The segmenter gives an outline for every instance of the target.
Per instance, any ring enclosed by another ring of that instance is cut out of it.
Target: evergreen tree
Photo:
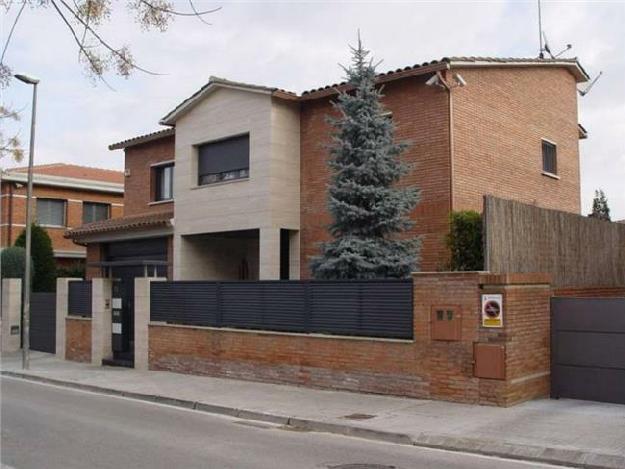
[[[31,256],[34,267],[34,274],[32,280],[32,291],[37,292],[51,292],[55,290],[56,284],[56,264],[54,258],[52,243],[50,238],[46,230],[38,225],[33,223],[31,229]],[[19,247],[25,247],[25,229],[16,240],[15,245]]]
[[[415,188],[397,188],[396,184],[408,168],[399,158],[407,146],[406,142],[394,143],[394,124],[385,114],[380,100],[382,93],[375,85],[376,67],[368,57],[370,51],[364,50],[359,37],[357,48],[352,48],[352,65],[348,68],[344,68],[351,91],[340,93],[334,105],[340,117],[328,119],[335,130],[330,148],[329,164],[332,174],[329,190],[328,207],[334,221],[328,227],[333,240],[322,244],[322,254],[311,262],[312,275],[318,279],[349,279],[404,278],[417,268],[420,244],[418,239],[398,239],[396,235],[411,226],[407,216],[419,200],[419,190]]]
[[[593,200],[592,212],[589,217],[601,219],[602,220],[611,221],[610,212],[607,199],[604,192],[600,189],[595,191],[595,196]]]

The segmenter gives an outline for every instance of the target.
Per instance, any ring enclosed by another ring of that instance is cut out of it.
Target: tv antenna
[[[545,59],[545,52],[552,59],[556,59],[566,52],[572,49],[572,45],[568,43],[564,49],[554,54],[550,46],[545,32],[542,27],[542,21],[541,0],[537,0],[538,12],[539,42],[540,51],[539,52],[539,59]],[[577,90],[580,96],[584,97],[588,94],[602,75],[603,71],[600,71],[598,75],[583,89],[579,89]]]
[[[602,75],[603,73],[601,70],[598,75],[591,81],[587,87],[582,90],[578,90],[578,92],[582,97],[588,94],[599,79]]]
[[[543,30],[542,35],[542,36],[544,40],[543,50],[549,55],[551,59],[555,59],[559,57],[563,54],[573,48],[571,44],[567,44],[565,48],[559,52],[554,54],[551,49],[545,32]],[[544,55],[540,58],[544,58]]]
[[[551,59],[555,59],[559,57],[566,52],[572,49],[572,44],[567,44],[565,48],[559,52],[553,53],[549,44],[545,33],[542,27],[542,17],[541,0],[537,0],[538,12],[539,39],[539,48],[540,46],[539,56],[540,60],[545,58],[545,53],[547,53]]]

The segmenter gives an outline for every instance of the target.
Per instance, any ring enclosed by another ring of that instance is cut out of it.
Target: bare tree
[[[127,78],[135,71],[154,75],[159,74],[141,66],[134,58],[128,45],[117,45],[102,34],[102,25],[109,21],[113,9],[124,8],[127,14],[132,15],[141,29],[165,32],[176,17],[190,17],[209,25],[205,17],[221,9],[197,10],[193,0],[189,0],[189,11],[178,11],[170,0],[129,0],[126,5],[121,5],[113,0],[0,0],[0,7],[5,13],[16,12],[3,44],[0,59],[0,88],[7,88],[11,81],[13,71],[5,59],[16,28],[27,10],[51,9],[73,39],[77,49],[79,62],[83,64],[89,77],[107,85],[106,76],[111,73]],[[0,159],[8,155],[19,162],[23,153],[17,136],[6,137],[0,128]],[[19,114],[3,105],[0,108],[0,122],[4,123],[8,120],[19,120]]]

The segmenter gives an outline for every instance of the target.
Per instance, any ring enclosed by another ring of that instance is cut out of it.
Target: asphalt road
[[[97,394],[4,377],[0,382],[1,400],[1,459],[3,469],[38,469],[171,468],[291,469],[295,468],[370,469],[448,468],[521,469],[554,467],[544,465],[364,440],[336,435],[295,431],[268,424],[241,420],[123,398]]]

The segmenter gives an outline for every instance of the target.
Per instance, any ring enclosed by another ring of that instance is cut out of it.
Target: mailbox
[[[111,313],[112,319],[112,350],[115,352],[120,352],[125,350],[125,344],[124,335],[128,332],[124,330],[123,319],[123,304],[121,290],[122,287],[121,282],[114,282],[112,292],[112,309]]]
[[[505,345],[498,343],[474,343],[474,376],[480,378],[498,379],[505,380]]]
[[[449,341],[460,341],[462,334],[462,322],[461,307],[452,305],[434,305],[431,309],[430,323],[431,325],[431,336],[432,340]]]

